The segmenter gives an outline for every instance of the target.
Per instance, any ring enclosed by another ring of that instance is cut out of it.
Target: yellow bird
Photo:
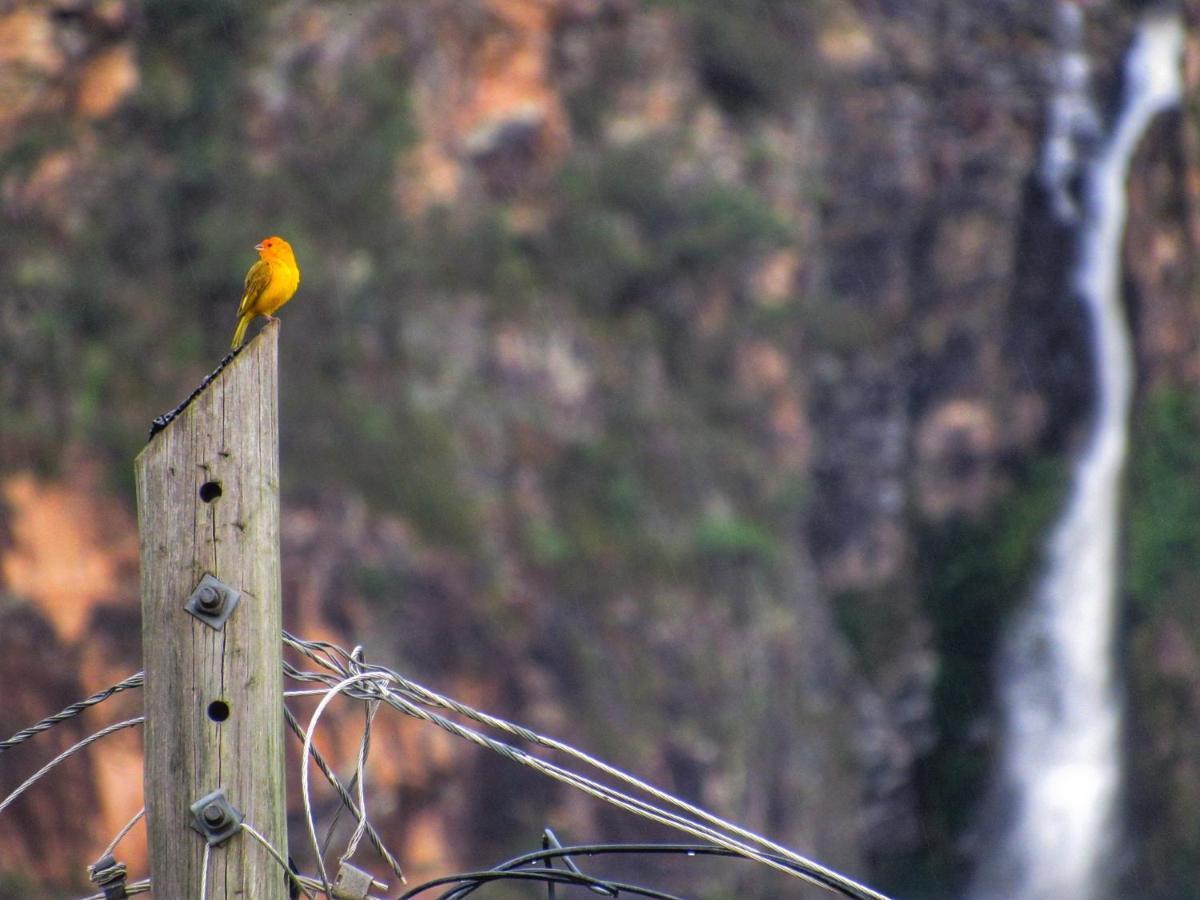
[[[260,258],[248,271],[245,279],[244,292],[238,311],[238,320],[231,348],[236,349],[242,344],[247,326],[256,316],[261,315],[270,320],[274,319],[273,314],[291,299],[299,286],[300,273],[291,245],[281,237],[271,235],[255,246]]]

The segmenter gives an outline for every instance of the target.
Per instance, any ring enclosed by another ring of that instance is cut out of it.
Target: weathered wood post
[[[198,896],[205,842],[190,806],[221,788],[231,807],[286,857],[282,696],[277,375],[278,326],[272,322],[156,435],[135,460],[139,525],[145,683],[145,798],[154,896],[181,900]],[[207,898],[287,898],[287,878],[276,860],[245,832],[232,829],[233,835],[210,850]],[[220,806],[208,802],[199,811],[209,825],[221,826]],[[213,576],[238,595],[230,612],[232,595],[205,577]]]

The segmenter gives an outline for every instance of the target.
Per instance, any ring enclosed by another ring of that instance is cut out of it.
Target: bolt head
[[[184,609],[205,625],[220,631],[228,618],[238,605],[241,595],[239,591],[222,582],[213,575],[206,573],[189,596],[184,605]]]
[[[212,586],[205,586],[198,592],[196,602],[198,607],[204,611],[210,613],[216,613],[222,608],[224,600],[222,593],[216,588]]]
[[[202,812],[202,817],[206,825],[214,829],[226,823],[227,816],[226,811],[219,803],[214,802],[207,805]]]

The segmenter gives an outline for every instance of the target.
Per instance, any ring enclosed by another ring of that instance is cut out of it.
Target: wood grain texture
[[[198,896],[204,839],[190,827],[189,804],[220,786],[245,819],[286,856],[282,699],[277,372],[278,324],[271,322],[169,426],[152,439],[135,461],[139,523],[145,683],[145,785],[151,872],[156,897],[185,899]],[[236,897],[268,900],[287,897],[286,876],[265,849],[242,833],[212,851],[207,896],[213,900]],[[214,630],[184,611],[185,602],[205,572],[242,591],[242,599],[222,631]],[[209,705],[216,700],[228,703],[229,717],[219,724],[208,716]],[[201,485],[219,483],[222,495],[208,503],[200,498]]]

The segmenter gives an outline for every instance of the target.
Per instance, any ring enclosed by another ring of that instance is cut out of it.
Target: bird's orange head
[[[261,258],[280,260],[295,264],[295,258],[291,245],[285,240],[278,236],[272,236],[265,239],[255,246]]]

